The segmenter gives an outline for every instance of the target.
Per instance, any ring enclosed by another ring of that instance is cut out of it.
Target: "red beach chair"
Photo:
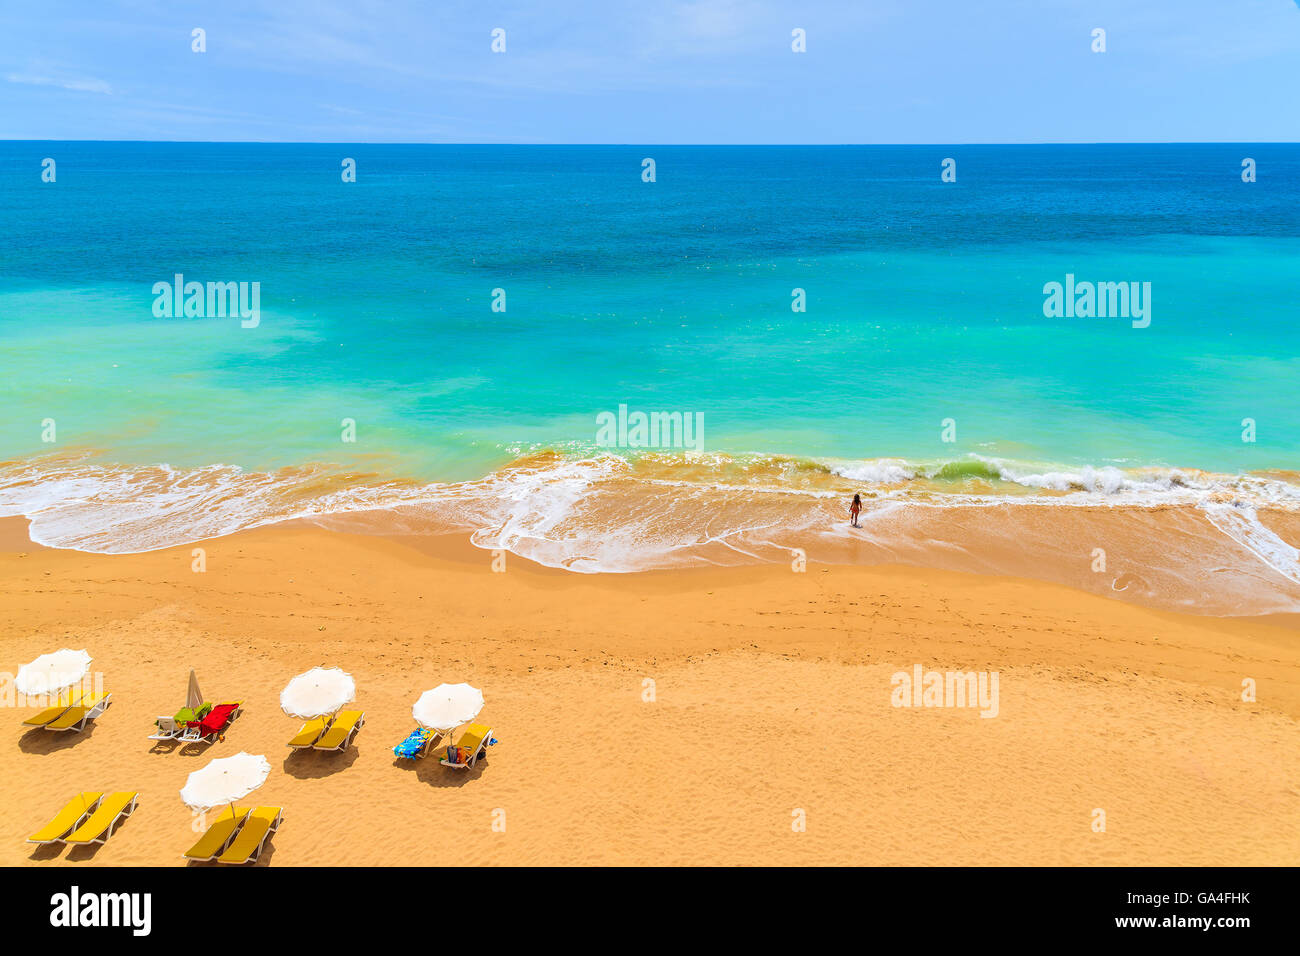
[[[189,723],[189,732],[182,738],[188,741],[200,741],[212,743],[222,738],[226,729],[240,715],[242,701],[217,704],[201,721]]]

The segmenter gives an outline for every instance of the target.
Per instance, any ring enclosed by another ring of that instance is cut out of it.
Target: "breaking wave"
[[[330,528],[397,535],[465,534],[478,548],[506,550],[544,565],[586,573],[640,571],[661,568],[791,561],[791,554],[826,563],[893,563],[1044,578],[1142,603],[1212,614],[1256,614],[1300,611],[1300,512],[1300,482],[1291,471],[1229,475],[1191,469],[1053,466],[977,456],[924,463],[887,458],[835,462],[780,455],[648,454],[630,458],[545,451],[524,455],[476,480],[440,483],[405,480],[320,463],[258,473],[223,464],[189,470],[105,463],[92,453],[0,462],[0,516],[26,516],[37,544],[100,553],[130,553],[177,546],[289,520],[306,520]],[[846,501],[857,491],[865,500],[860,529],[848,527]]]

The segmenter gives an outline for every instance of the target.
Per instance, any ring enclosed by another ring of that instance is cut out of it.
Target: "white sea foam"
[[[1256,555],[1267,566],[1293,582],[1300,584],[1300,550],[1286,542],[1263,524],[1254,508],[1240,503],[1227,503],[1205,502],[1200,506],[1211,523],[1222,532]]]
[[[909,481],[916,477],[916,471],[900,459],[879,459],[854,463],[836,465],[831,468],[832,474],[851,480],[880,485],[901,483]]]
[[[729,564],[786,560],[792,548],[843,547],[848,526],[843,501],[862,482],[866,508],[854,538],[869,548],[859,560],[921,562],[934,553],[960,569],[996,570],[969,542],[945,541],[944,522],[918,525],[907,516],[953,509],[1004,507],[1186,506],[1188,515],[1204,515],[1203,533],[1193,530],[1184,550],[1167,558],[1186,570],[1199,560],[1191,543],[1200,540],[1205,551],[1248,584],[1274,573],[1284,581],[1257,602],[1258,610],[1293,609],[1284,593],[1300,583],[1300,552],[1260,520],[1259,511],[1300,512],[1300,488],[1275,476],[1219,475],[1194,470],[1040,467],[997,459],[981,459],[1000,480],[1029,491],[1011,493],[931,478],[941,467],[890,459],[824,464],[767,456],[736,461],[717,455],[686,462],[658,460],[642,466],[611,454],[580,458],[544,454],[530,456],[476,480],[451,483],[395,482],[319,466],[258,473],[220,465],[184,471],[165,466],[126,467],[67,457],[0,463],[0,515],[26,515],[34,541],[48,546],[104,553],[138,552],[181,545],[291,519],[307,519],[330,527],[376,527],[418,534],[459,532],[483,549],[508,551],[545,565],[582,572],[626,572],[701,563]],[[1241,613],[1245,583],[1220,604]],[[1214,587],[1228,586],[1224,575],[1217,574]]]

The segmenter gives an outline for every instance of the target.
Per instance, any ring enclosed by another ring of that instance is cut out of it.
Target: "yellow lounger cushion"
[[[468,749],[472,755],[480,749],[491,732],[490,728],[482,724],[471,724],[459,741],[456,746]]]
[[[87,706],[83,704],[69,708],[57,719],[46,724],[47,729],[57,730],[71,728],[81,722],[94,706]]]
[[[234,813],[228,805],[191,849],[184,854],[185,857],[197,860],[209,860],[217,854],[249,812],[248,808],[234,807]]]
[[[444,757],[440,761],[443,765],[459,768],[466,768],[477,758],[479,751],[485,747],[492,731],[489,726],[481,724],[471,724],[453,746],[466,750],[467,754],[463,762],[454,762]]]
[[[98,792],[83,792],[63,807],[51,822],[28,838],[28,842],[45,843],[52,842],[60,839],[76,826],[79,821],[93,808],[103,795]]]
[[[70,728],[81,722],[85,715],[109,696],[105,693],[90,693],[84,695],[79,691],[73,695],[73,702],[71,706],[64,705],[54,708],[50,708],[24,723],[56,730]]]
[[[64,705],[59,705],[50,707],[23,721],[23,725],[36,726],[44,726],[49,724],[57,718],[65,713],[69,708]]]
[[[317,740],[325,730],[329,721],[329,717],[320,717],[305,722],[299,732],[289,743],[289,747],[307,747]]]
[[[93,842],[101,838],[117,818],[132,802],[137,797],[137,792],[115,792],[104,798],[90,818],[64,841],[70,844],[81,844]]]
[[[276,821],[281,811],[280,807],[258,807],[247,815],[245,822],[238,835],[227,850],[218,857],[218,861],[224,863],[243,863],[248,861],[253,853],[258,850],[266,833]]]
[[[340,713],[328,731],[315,743],[315,747],[323,749],[333,749],[339,747],[364,715],[363,711],[345,711]]]
[[[67,711],[69,707],[76,706],[82,703],[83,691],[80,687],[73,689],[70,695],[61,694],[58,703],[25,720],[23,724],[33,726],[45,726]]]
[[[89,710],[83,707],[78,706],[67,709],[58,719],[51,722],[46,725],[48,729],[63,729],[73,727],[83,719]]]

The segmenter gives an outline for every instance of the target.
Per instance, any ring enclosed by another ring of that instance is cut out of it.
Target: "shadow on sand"
[[[358,746],[354,744],[342,752],[328,751],[318,751],[304,748],[292,751],[284,760],[283,765],[285,772],[298,779],[319,779],[341,772],[351,767],[359,756]]]
[[[37,845],[28,856],[29,860],[41,862],[53,859],[59,855],[64,849],[64,844],[58,843]]]
[[[153,742],[148,753],[165,755],[176,754],[186,757],[205,756],[216,744],[199,741],[161,740]]]
[[[79,741],[89,738],[94,732],[95,722],[91,720],[83,731],[48,731],[42,728],[33,728],[22,735],[19,740],[19,747],[24,753],[47,754],[67,749],[76,745]]]
[[[459,787],[479,777],[488,760],[486,756],[482,757],[469,769],[459,769],[443,766],[437,753],[433,753],[425,757],[414,760],[399,758],[394,758],[393,765],[408,772],[413,772],[421,782],[432,787],[443,788]]]

